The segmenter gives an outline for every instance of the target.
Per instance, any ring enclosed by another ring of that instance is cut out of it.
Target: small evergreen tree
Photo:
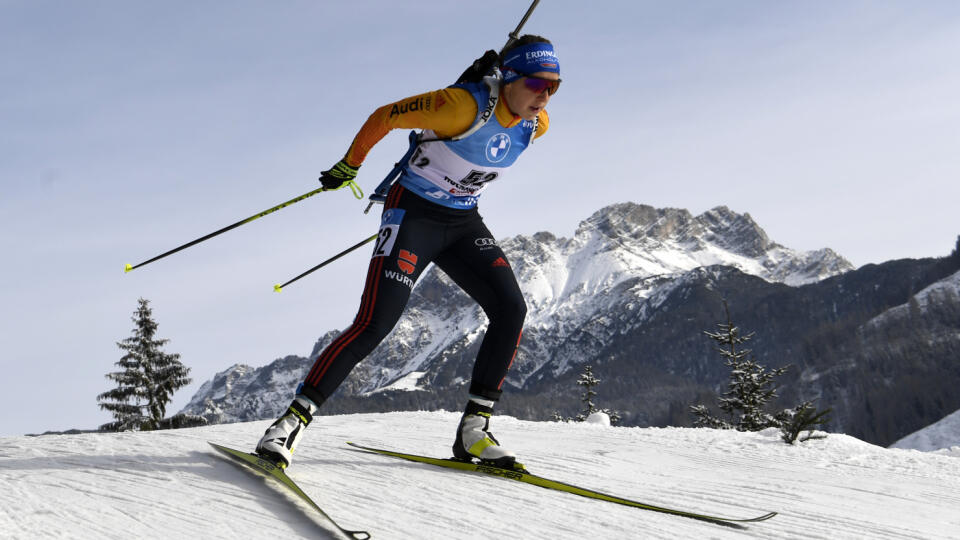
[[[817,426],[821,426],[829,422],[829,415],[833,409],[817,411],[811,401],[805,401],[793,409],[784,410],[782,417],[781,435],[784,442],[794,445],[802,431],[807,431],[807,435],[799,439],[803,442],[810,440],[826,438],[826,435],[815,435],[814,430]]]
[[[766,412],[766,405],[777,396],[776,378],[785,373],[790,366],[770,370],[757,363],[750,350],[742,346],[753,338],[753,333],[743,336],[732,322],[727,304],[724,302],[726,323],[718,324],[719,332],[703,332],[717,344],[716,349],[725,360],[725,365],[731,369],[727,392],[717,401],[718,408],[727,414],[727,420],[714,416],[708,407],[702,404],[690,407],[690,411],[696,418],[694,426],[721,429],[736,429],[740,431],[758,431],[772,427],[780,428],[783,441],[793,444],[801,431],[811,431],[802,441],[825,436],[812,436],[813,426],[826,424],[830,410],[816,411],[811,402],[807,401],[792,409],[786,409],[774,415]]]
[[[777,418],[765,411],[766,404],[778,394],[775,379],[784,373],[789,366],[768,370],[757,362],[751,356],[752,351],[742,346],[751,340],[754,334],[741,335],[740,329],[732,323],[726,303],[724,303],[727,322],[718,324],[719,332],[703,332],[717,344],[716,349],[725,360],[725,365],[730,368],[730,379],[727,390],[718,401],[718,408],[727,414],[728,420],[723,420],[712,415],[707,407],[700,405],[691,407],[691,411],[697,418],[694,426],[754,431],[781,426]]]
[[[596,391],[592,390],[602,382],[594,376],[592,370],[592,366],[586,365],[584,369],[577,381],[577,385],[583,388],[583,392],[581,395],[581,401],[584,406],[584,410],[575,417],[576,421],[582,422],[593,413],[598,411],[592,399],[596,396]]]
[[[100,408],[113,413],[114,421],[100,426],[101,431],[149,430],[199,425],[206,421],[199,417],[179,415],[172,418],[164,419],[166,408],[176,390],[190,383],[188,375],[190,370],[179,361],[180,354],[165,354],[161,349],[169,340],[156,338],[157,324],[153,319],[148,300],[140,298],[138,308],[131,319],[135,325],[132,336],[116,344],[126,353],[116,364],[121,370],[106,374],[107,378],[115,382],[117,387],[97,396]]]
[[[584,410],[573,417],[569,419],[565,418],[558,412],[554,412],[551,418],[555,421],[571,421],[584,422],[592,414],[596,412],[601,412],[608,415],[612,426],[619,422],[621,418],[618,412],[606,408],[602,409],[596,407],[593,400],[597,393],[594,388],[598,386],[601,380],[595,377],[592,371],[592,366],[587,365],[579,377],[576,384],[584,388],[581,397],[581,401],[584,405]]]

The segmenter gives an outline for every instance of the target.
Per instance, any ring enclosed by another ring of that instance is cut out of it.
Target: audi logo
[[[495,240],[491,238],[480,238],[475,240],[475,245],[479,247],[496,246]]]

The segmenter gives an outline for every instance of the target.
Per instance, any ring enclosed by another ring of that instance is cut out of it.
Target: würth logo
[[[509,267],[509,265],[506,260],[502,257],[498,257],[492,264],[491,266],[494,267]]]
[[[406,250],[401,249],[399,253],[399,258],[397,262],[399,268],[406,274],[411,275],[414,273],[418,259],[416,255]]]

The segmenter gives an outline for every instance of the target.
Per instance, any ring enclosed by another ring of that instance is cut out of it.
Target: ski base
[[[482,463],[460,461],[453,459],[443,459],[363,446],[349,441],[350,446],[365,451],[421,463],[457,470],[475,472],[517,481],[553,490],[570,493],[593,499],[602,500],[632,507],[730,526],[737,526],[743,523],[752,523],[767,520],[777,515],[777,512],[771,512],[752,518],[735,518],[715,516],[673,509],[639,502],[535,475],[531,473],[497,467]]]
[[[275,463],[256,455],[209,442],[212,447],[228,457],[235,463],[242,465],[245,470],[274,480],[318,512],[324,519],[345,536],[355,540],[366,540],[372,537],[365,531],[352,531],[344,529],[338,524],[325,512]]]

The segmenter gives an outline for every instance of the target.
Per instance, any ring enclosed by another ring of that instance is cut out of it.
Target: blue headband
[[[543,71],[551,72],[559,74],[559,61],[552,45],[544,42],[534,42],[509,51],[501,66],[505,83],[513,82],[523,76]]]

